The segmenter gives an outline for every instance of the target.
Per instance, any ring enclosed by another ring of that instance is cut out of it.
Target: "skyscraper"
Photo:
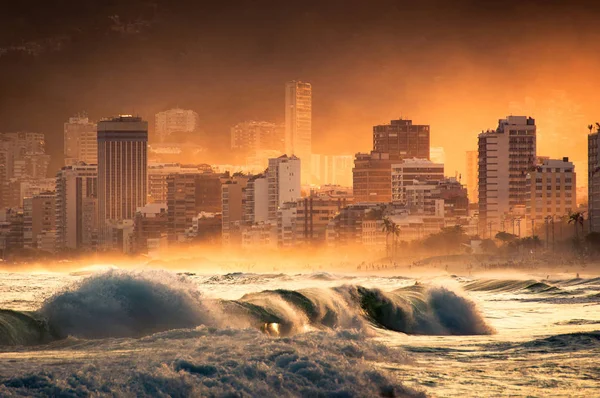
[[[285,103],[285,150],[288,155],[293,155],[300,159],[302,163],[302,183],[310,183],[311,177],[312,132],[312,87],[310,83],[305,83],[297,81],[286,82]]]
[[[373,126],[373,151],[380,153],[389,153],[390,160],[401,160],[407,158],[430,159],[430,125],[413,125],[411,120],[398,119],[400,120],[392,120],[390,124]]]
[[[56,213],[57,249],[92,249],[95,245],[97,238],[97,219],[96,215],[98,187],[98,167],[94,165],[79,164],[63,167],[56,175]]]
[[[97,128],[96,124],[89,121],[87,117],[83,116],[70,117],[68,122],[64,124],[64,151],[65,165],[72,165],[82,161],[88,164],[97,164]]]
[[[199,118],[197,113],[191,110],[187,110],[176,108],[161,112],[160,112],[155,115],[155,126],[156,134],[160,141],[163,142],[173,133],[178,132],[193,132],[198,128]]]
[[[138,117],[124,115],[112,119],[100,121],[98,125],[98,219],[101,244],[109,241],[110,225],[125,220],[133,220],[137,209],[145,205],[147,197],[147,157],[148,127],[147,122]]]
[[[469,201],[471,203],[478,203],[478,151],[466,151],[466,182]]]
[[[495,236],[495,232],[501,230],[502,220],[507,217],[512,217],[521,210],[524,215],[526,199],[528,195],[526,180],[528,172],[536,165],[536,127],[534,119],[523,116],[509,116],[505,119],[500,119],[497,129],[480,133],[478,137],[478,145],[479,170],[478,177],[480,231],[485,231],[484,236],[488,238]]]
[[[591,232],[600,232],[600,128],[594,133],[590,133],[588,137],[588,215]]]

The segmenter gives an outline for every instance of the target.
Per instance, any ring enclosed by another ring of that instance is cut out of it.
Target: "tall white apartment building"
[[[311,182],[311,167],[312,141],[312,88],[311,84],[298,81],[291,81],[286,83],[285,90],[285,150],[287,154],[297,156],[302,162],[302,183],[306,184]]]
[[[160,141],[163,142],[174,132],[193,132],[198,128],[199,120],[198,114],[191,110],[186,110],[178,108],[174,108],[166,111],[160,112],[155,115],[155,132]]]
[[[478,182],[480,231],[485,231],[484,236],[489,238],[501,229],[502,219],[509,214],[517,212],[519,208],[524,208],[528,192],[526,184],[527,173],[536,165],[536,127],[534,119],[524,116],[510,116],[499,120],[497,129],[480,133],[478,137],[478,155],[479,163]]]
[[[65,165],[73,165],[82,162],[89,164],[97,164],[97,125],[84,116],[70,117],[68,122],[64,123],[64,151]]]
[[[91,249],[95,243],[97,232],[96,202],[98,191],[98,167],[94,165],[79,164],[63,167],[56,175],[56,215],[57,249],[77,249],[86,248]]]
[[[98,122],[98,219],[101,244],[109,243],[110,224],[119,223],[124,220],[133,220],[137,209],[143,207],[147,200],[147,158],[148,124],[140,118],[124,115],[115,118]]]
[[[301,197],[301,160],[295,156],[288,157],[286,154],[280,157],[269,160],[269,165],[267,174],[268,186],[268,219],[276,222],[278,209],[286,202],[294,202]]]
[[[265,175],[259,175],[250,178],[247,184],[245,195],[246,196],[245,203],[245,222],[249,224],[254,224],[266,222],[268,220],[269,210],[269,201],[268,180]]]
[[[444,164],[435,163],[431,160],[411,158],[413,159],[405,159],[399,163],[393,164],[391,169],[392,181],[392,202],[406,203],[406,189],[410,186],[415,185],[419,182],[432,182],[444,180]]]

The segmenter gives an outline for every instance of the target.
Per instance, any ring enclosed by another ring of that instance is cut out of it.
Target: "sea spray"
[[[202,302],[200,294],[193,283],[186,279],[166,272],[138,272],[110,271],[88,278],[56,294],[45,301],[39,313],[46,318],[52,330],[61,337],[71,335],[82,338],[137,337],[161,331],[179,328],[193,327],[203,323],[209,322],[210,318]]]

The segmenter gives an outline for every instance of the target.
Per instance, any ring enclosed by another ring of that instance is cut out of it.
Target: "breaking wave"
[[[206,300],[188,278],[164,272],[140,272],[110,271],[86,279],[56,294],[45,301],[40,309],[33,314],[10,311],[0,312],[0,345],[32,345],[70,336],[86,339],[141,337],[168,330],[196,327],[200,325],[239,328],[251,327],[272,335],[285,336],[316,330],[369,330],[373,327],[411,334],[452,335],[490,334],[494,331],[487,325],[473,302],[445,288],[417,285],[388,292],[362,286],[344,285],[333,288],[319,288],[295,290],[269,290],[245,295],[239,300]]]
[[[58,293],[46,300],[39,312],[47,321],[50,328],[59,337],[63,338],[70,335],[83,338],[130,337],[138,337],[170,329],[192,327],[206,323],[210,320],[200,294],[192,283],[183,277],[179,277],[165,272],[130,273],[117,271],[111,271],[85,279],[80,283]]]

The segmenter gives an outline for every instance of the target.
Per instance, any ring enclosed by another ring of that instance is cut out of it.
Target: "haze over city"
[[[597,84],[597,30],[594,26],[595,5],[588,3],[493,1],[482,5],[468,1],[451,2],[429,1],[412,4],[394,1],[360,2],[310,2],[299,5],[278,5],[268,2],[207,4],[136,1],[122,3],[62,1],[59,6],[26,1],[9,3],[1,15],[0,110],[4,130],[42,131],[57,139],[48,142],[50,154],[59,155],[63,121],[75,113],[86,111],[93,120],[124,113],[137,114],[149,120],[158,111],[177,106],[198,111],[202,128],[214,139],[216,148],[226,150],[216,137],[226,136],[231,125],[247,119],[283,121],[283,100],[281,82],[296,79],[310,81],[314,86],[314,146],[317,153],[335,152],[353,154],[370,145],[370,127],[401,117],[428,122],[432,127],[432,145],[446,148],[448,173],[464,173],[463,152],[475,148],[473,141],[479,131],[494,127],[494,120],[507,114],[527,114],[539,120],[540,153],[559,158],[566,150],[585,174],[586,125],[595,121],[596,100],[590,89]]]
[[[600,85],[599,5],[578,1],[377,0],[274,1],[60,0],[52,2],[10,0],[0,6],[0,396],[73,397],[375,397],[600,396],[600,313],[600,102],[594,94]]]

